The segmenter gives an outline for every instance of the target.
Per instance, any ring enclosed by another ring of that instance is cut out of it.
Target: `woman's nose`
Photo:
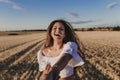
[[[60,31],[59,27],[58,29],[57,27],[56,32],[59,33]]]

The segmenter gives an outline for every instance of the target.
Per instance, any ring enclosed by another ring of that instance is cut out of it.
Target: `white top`
[[[63,47],[63,49],[59,55],[55,57],[51,57],[43,56],[42,54],[42,50],[41,50],[36,54],[38,55],[37,58],[38,58],[39,70],[42,71],[44,70],[47,64],[50,64],[52,66],[58,61],[62,54],[69,54],[73,56],[73,57],[68,63],[64,69],[60,71],[60,74],[59,74],[61,78],[63,78],[73,75],[73,68],[77,66],[80,66],[84,64],[84,62],[80,56],[78,55],[77,50],[77,46],[75,42],[67,42]]]

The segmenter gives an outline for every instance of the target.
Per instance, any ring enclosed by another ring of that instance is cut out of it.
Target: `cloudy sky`
[[[41,29],[46,29],[50,22],[56,19],[64,19],[68,21],[72,24],[74,28],[89,27],[107,26],[120,25],[120,0],[0,0],[0,31],[3,30],[16,30]]]

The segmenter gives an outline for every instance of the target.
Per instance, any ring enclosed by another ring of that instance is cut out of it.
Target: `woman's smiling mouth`
[[[60,38],[60,34],[55,34],[55,36],[59,36]]]

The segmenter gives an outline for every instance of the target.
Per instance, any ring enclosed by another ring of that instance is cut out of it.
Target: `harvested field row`
[[[44,35],[44,33],[40,34],[42,33],[37,33],[35,34],[29,34],[25,35],[11,36],[0,36],[0,52],[2,52],[14,47],[17,47],[18,46],[26,43],[32,41],[43,38],[45,37],[41,35]]]

